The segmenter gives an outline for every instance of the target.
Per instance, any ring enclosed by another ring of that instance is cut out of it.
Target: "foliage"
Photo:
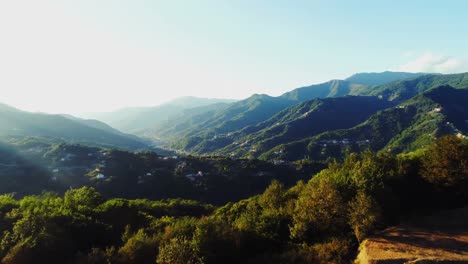
[[[191,241],[184,238],[173,238],[166,244],[162,246],[159,250],[159,254],[156,263],[161,264],[199,264],[203,263],[203,259],[200,255],[199,250],[195,247]]]
[[[468,182],[468,142],[460,139],[454,136],[447,136],[441,138],[428,148],[422,160],[422,177],[429,182],[441,187],[465,186]]]
[[[366,151],[360,154],[351,153],[341,162],[331,162],[327,168],[307,181],[299,181],[289,188],[279,180],[273,180],[263,192],[246,199],[216,207],[196,201],[177,199],[154,200],[142,199],[107,198],[94,188],[86,187],[66,191],[63,195],[47,192],[37,195],[17,197],[12,194],[0,196],[0,258],[2,263],[35,263],[39,260],[48,263],[248,263],[347,263],[351,260],[359,242],[380,228],[395,224],[409,216],[468,204],[468,198],[465,194],[466,180],[462,177],[466,167],[466,142],[453,136],[440,139],[423,151],[397,156],[387,152],[377,153]],[[222,160],[213,168],[220,173],[230,173],[236,163],[231,160]],[[142,159],[130,159],[136,163],[152,162],[151,154],[145,153]],[[112,158],[128,156],[127,152],[109,152]],[[254,161],[246,162],[241,166],[250,167],[260,166]],[[193,164],[203,161],[192,159]]]
[[[359,192],[354,199],[350,202],[349,207],[349,223],[358,241],[361,241],[369,235],[371,235],[376,228],[381,216],[379,205],[377,203],[374,199],[363,192]]]
[[[346,225],[346,210],[341,196],[337,188],[327,179],[313,179],[305,188],[298,198],[296,204],[295,213],[293,217],[293,225],[291,229],[291,236],[296,239],[305,241],[322,237],[326,234],[337,234],[342,232]]]
[[[158,254],[157,253],[157,249],[158,242],[156,236],[146,234],[143,229],[139,229],[134,235],[129,238],[122,247],[120,247],[117,253],[118,255],[118,261],[121,263],[154,263],[153,259],[154,260]]]

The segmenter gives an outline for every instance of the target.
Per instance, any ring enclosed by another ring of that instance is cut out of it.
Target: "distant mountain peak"
[[[223,102],[224,103],[229,103],[237,101],[233,99],[208,98],[199,97],[193,96],[181,96],[167,102],[161,105],[180,105],[187,106],[191,107],[191,106],[195,107],[202,106],[210,104]]]
[[[345,79],[345,80],[349,81],[353,83],[368,85],[370,86],[386,84],[394,81],[413,78],[414,78],[429,74],[427,73],[417,73],[403,72],[385,71],[383,72],[367,72],[357,73]]]
[[[18,109],[13,107],[6,104],[0,103],[0,112],[19,112],[22,111]]]
[[[272,98],[272,96],[265,94],[254,94],[249,98],[256,99],[261,99]]]

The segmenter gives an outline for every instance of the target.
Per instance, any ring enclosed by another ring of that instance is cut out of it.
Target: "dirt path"
[[[468,207],[462,209],[454,210],[437,214],[419,219],[396,227],[389,228],[378,234],[365,240],[361,245],[359,254],[356,263],[366,264],[369,263],[425,263],[468,263]]]

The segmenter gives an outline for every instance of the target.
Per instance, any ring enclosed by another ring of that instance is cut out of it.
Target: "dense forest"
[[[425,148],[405,154],[396,155],[385,151],[377,153],[368,150],[359,154],[349,153],[344,160],[331,162],[327,168],[316,174],[309,180],[301,180],[289,187],[275,179],[262,193],[239,201],[216,206],[192,200],[172,199],[161,200],[108,198],[92,187],[73,188],[62,194],[50,192],[18,198],[13,194],[0,195],[0,257],[4,263],[100,263],[344,263],[353,259],[360,241],[377,230],[417,215],[437,210],[466,206],[468,201],[468,141],[454,136],[444,136]]]
[[[191,156],[162,156],[150,151],[133,152],[122,150],[94,147],[78,144],[57,143],[40,138],[26,138],[6,144],[0,145],[0,193],[14,193],[18,197],[49,191],[62,194],[67,190],[89,186],[94,188],[106,198],[123,198],[132,199],[145,198],[154,200],[172,198],[189,199],[219,205],[250,197],[263,191],[273,179],[279,180],[287,186],[292,186],[299,180],[307,180],[314,174],[326,167],[326,163],[307,160],[299,160],[295,162],[280,164],[252,159],[236,159],[214,156],[201,157]]]

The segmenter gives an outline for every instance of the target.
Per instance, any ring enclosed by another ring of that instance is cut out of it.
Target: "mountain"
[[[160,105],[152,107],[145,107],[125,108],[113,112],[103,113],[92,113],[83,115],[82,117],[96,119],[102,121],[120,130],[128,133],[141,134],[146,130],[150,130],[159,123],[176,118],[178,116],[188,109],[220,103],[231,103],[235,100],[225,99],[216,99],[192,97],[186,96],[188,97],[181,97]]]
[[[222,110],[216,113],[203,122],[190,129],[183,138],[178,138],[173,146],[179,149],[190,150],[197,145],[202,144],[217,134],[227,134],[241,129],[248,126],[257,124],[266,120],[278,112],[294,104],[296,102],[279,97],[273,97],[262,94],[256,94],[248,98],[234,103]]]
[[[331,80],[329,82],[298,88],[277,97],[273,97],[266,95],[257,94],[243,100],[233,103],[225,108],[221,108],[216,111],[209,111],[198,114],[187,119],[177,117],[155,126],[154,130],[146,132],[145,136],[157,138],[164,141],[173,142],[172,147],[181,150],[197,153],[207,153],[227,146],[233,143],[232,135],[249,126],[254,126],[267,120],[283,110],[294,105],[317,98],[331,98],[342,97],[348,95],[372,95],[373,88],[366,85],[355,83],[345,80]],[[372,76],[375,83],[383,83],[400,78],[408,78],[423,75],[420,74],[383,72],[385,73],[366,73],[355,75],[352,79],[359,81],[364,81]],[[186,122],[181,122],[181,120],[186,120]]]
[[[313,85],[308,86],[295,89],[280,96],[283,98],[294,101],[301,102],[317,98],[337,97],[344,96],[349,94],[353,91],[360,88],[364,88],[364,85],[342,80],[332,80],[325,83]]]
[[[183,137],[191,133],[191,131],[198,130],[200,126],[215,116],[216,114],[221,112],[228,108],[232,104],[226,103],[217,103],[213,104],[183,110],[183,112],[166,121],[157,123],[154,127],[146,132],[148,137],[165,138],[170,138]]]
[[[255,124],[263,121],[279,111],[293,104],[293,102],[282,98],[274,97],[262,94],[256,94],[246,99],[235,103],[224,110],[218,113],[210,120],[204,124],[206,128],[211,127],[214,133],[225,133],[239,129],[249,125]]]
[[[47,189],[51,190],[57,187],[57,185],[49,181],[49,176],[46,170],[41,166],[25,158],[12,146],[0,142],[0,194],[11,193],[16,193],[17,195],[38,194],[43,190]],[[0,108],[4,109],[4,105],[1,105]]]
[[[426,73],[416,73],[402,72],[398,72],[384,71],[386,72],[377,73],[373,72],[369,73],[358,73],[351,76],[344,80],[352,83],[356,83],[368,86],[373,86],[387,84],[395,81],[407,79],[419,77],[428,74]]]
[[[391,72],[387,71],[386,72],[376,73],[357,73],[344,80],[333,80],[320,84],[312,85],[295,89],[280,96],[281,97],[301,102],[317,98],[339,97],[349,95],[368,95],[366,94],[360,94],[364,91],[366,91],[372,86],[382,85],[397,81],[399,81],[416,78],[421,76],[428,75],[425,73]]]
[[[126,134],[114,128],[103,122],[93,119],[84,119],[80,118],[70,115],[66,114],[62,114],[64,117],[71,120],[82,124],[90,127],[98,129],[103,130],[110,133],[121,135],[132,136],[127,134]]]
[[[96,120],[84,120],[69,116],[45,114],[41,113],[33,113],[19,110],[6,105],[0,105],[0,139],[28,137],[41,137],[80,143],[129,149],[134,149],[147,148],[147,144],[140,139],[132,135],[126,135]]]
[[[436,87],[445,85],[449,85],[455,88],[463,88],[468,87],[468,73],[461,73],[459,74],[448,74],[444,75],[436,74],[430,74],[411,79],[401,80],[378,86],[374,87],[368,87],[352,92],[351,95],[362,95],[379,96],[390,101],[402,102]]]
[[[218,154],[241,156],[249,155],[254,157],[271,149],[279,145],[311,137],[322,132],[352,127],[364,121],[378,111],[392,106],[392,103],[373,97],[347,96],[346,97],[317,99],[312,100],[292,106],[280,112],[266,121],[255,126],[247,127],[237,133],[233,133],[234,142],[228,146],[214,153]],[[213,147],[216,144],[210,143],[209,146]],[[240,137],[237,135],[246,135]]]
[[[325,132],[310,138],[278,146],[263,154],[262,158],[271,159],[277,157],[276,153],[281,152],[283,158],[290,160],[299,159],[308,156],[313,159],[322,160],[331,157],[341,157],[348,151],[361,151],[369,147],[376,151],[385,150],[397,153],[402,152],[413,151],[430,143],[436,138],[448,134],[466,135],[468,131],[468,108],[466,104],[468,100],[468,89],[456,89],[450,86],[440,86],[419,95],[397,106],[378,112],[362,123],[352,128]]]

